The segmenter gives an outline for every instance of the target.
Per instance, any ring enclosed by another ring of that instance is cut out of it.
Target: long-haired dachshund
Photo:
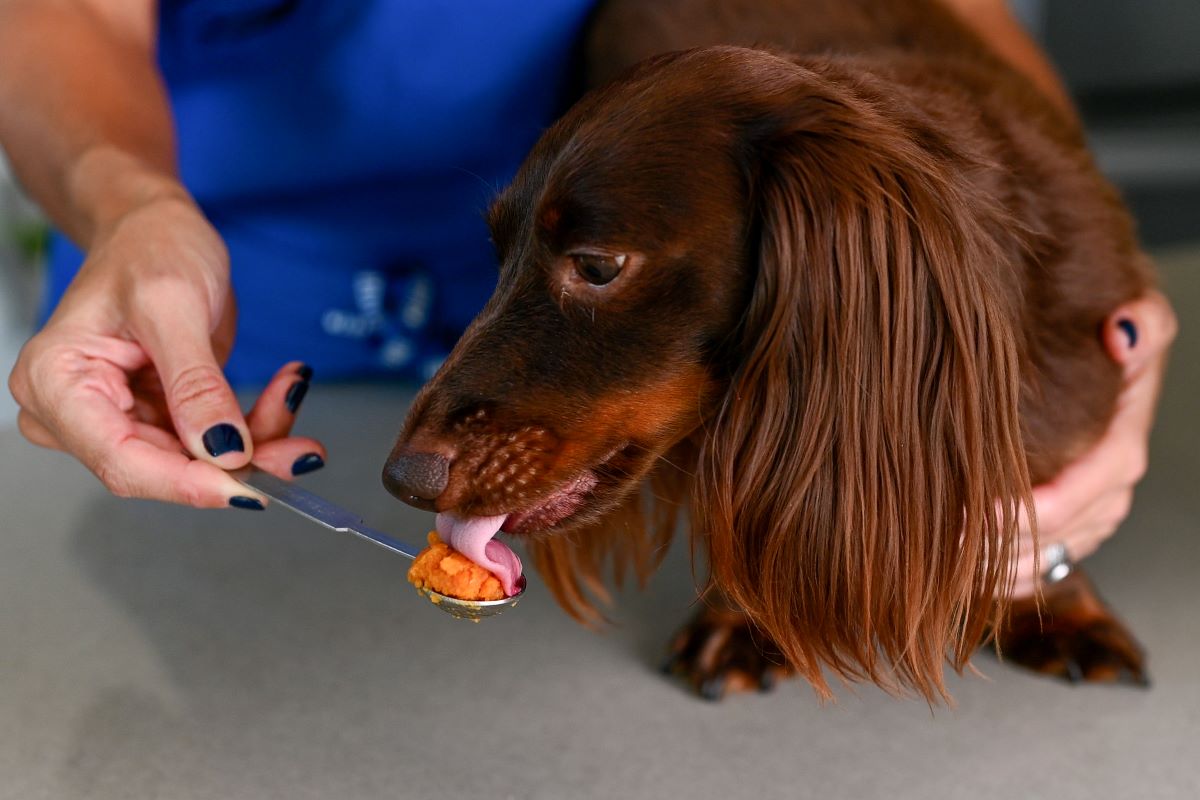
[[[597,618],[590,596],[604,598],[601,570],[651,572],[675,526],[675,509],[686,501],[693,547],[710,565],[708,601],[674,644],[672,666],[708,697],[732,688],[766,687],[782,672],[796,672],[827,693],[826,674],[945,698],[944,665],[961,670],[981,641],[993,634],[1006,657],[1045,672],[1097,680],[1143,676],[1142,650],[1079,573],[1047,590],[1042,614],[1032,601],[1007,604],[1018,525],[1036,483],[1049,479],[1100,435],[1112,415],[1121,377],[1098,336],[1107,314],[1152,286],[1153,272],[1137,246],[1129,216],[1086,152],[1081,129],[933,0],[630,0],[607,3],[594,20],[585,53],[591,91],[543,136],[488,216],[501,267],[496,292],[415,403],[383,473],[390,491],[409,503],[466,518],[506,515],[502,529],[523,541],[561,605],[584,620]]]

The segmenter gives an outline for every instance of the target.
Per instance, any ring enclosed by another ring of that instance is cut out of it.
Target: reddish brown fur
[[[1105,315],[1152,283],[1127,216],[1083,149],[1081,132],[935,4],[914,2],[630,2],[609,2],[592,32],[591,75],[607,77],[638,58],[682,46],[766,42],[785,51],[715,47],[655,59],[583,100],[543,138],[490,217],[503,265],[498,292],[414,406],[400,444],[435,440],[457,456],[437,509],[489,514],[515,510],[500,485],[479,484],[479,453],[500,453],[513,433],[533,426],[554,439],[521,491],[533,505],[584,469],[600,477],[585,506],[560,527],[530,539],[534,561],[565,608],[582,618],[596,618],[586,590],[603,599],[604,565],[646,577],[674,528],[674,509],[688,497],[693,544],[709,558],[713,586],[742,607],[804,677],[826,692],[822,671],[944,697],[943,666],[963,667],[985,630],[1001,618],[1018,515],[1034,481],[1047,478],[1098,435],[1111,414],[1119,379],[1096,335]],[[637,254],[639,267],[607,293],[569,290],[569,253],[583,244]],[[474,414],[483,423],[469,438],[458,431]],[[656,509],[647,533],[641,505],[645,499]]]

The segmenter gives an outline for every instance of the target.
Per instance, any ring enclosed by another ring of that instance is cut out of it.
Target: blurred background
[[[1123,191],[1139,222],[1143,241],[1149,249],[1200,240],[1200,3],[1191,0],[1051,0],[1019,3],[1019,10],[1059,67],[1079,105],[1101,166]]]

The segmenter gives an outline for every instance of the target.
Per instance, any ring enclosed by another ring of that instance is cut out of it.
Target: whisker
[[[655,460],[664,462],[673,468],[686,475],[693,478],[695,477],[694,473],[687,470],[668,459],[665,454],[660,454],[655,456]],[[635,447],[647,453],[653,453],[650,449],[635,442],[630,441],[625,447]]]

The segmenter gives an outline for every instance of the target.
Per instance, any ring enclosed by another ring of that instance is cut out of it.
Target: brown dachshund
[[[993,633],[1006,657],[1045,672],[1086,679],[1144,678],[1141,649],[1080,573],[1047,591],[1044,608],[1006,603],[1018,524],[1032,485],[1050,478],[1098,437],[1113,413],[1121,376],[1098,335],[1106,315],[1154,283],[1127,213],[1086,152],[1081,129],[933,0],[630,0],[608,3],[595,18],[585,53],[591,91],[545,134],[488,215],[501,267],[495,294],[416,401],[383,473],[388,488],[407,503],[467,518],[505,515],[502,529],[523,541],[562,606],[582,620],[598,618],[590,596],[604,599],[601,568],[647,576],[675,527],[675,508],[686,506],[693,550],[710,564],[710,600],[676,640],[670,665],[706,696],[771,684],[780,673],[797,672],[826,694],[826,674],[945,698],[944,666],[962,670],[981,641]]]

